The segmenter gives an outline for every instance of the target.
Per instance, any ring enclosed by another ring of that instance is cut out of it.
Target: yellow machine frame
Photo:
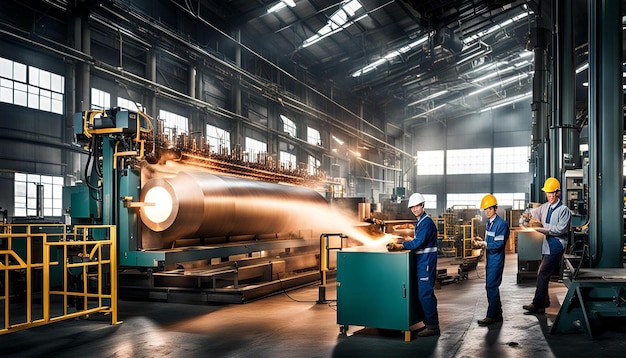
[[[6,249],[0,250],[0,272],[3,289],[0,293],[0,301],[2,325],[0,335],[74,318],[86,316],[95,313],[103,313],[111,316],[111,324],[119,324],[117,317],[117,244],[115,225],[85,225],[73,227],[73,233],[67,234],[67,225],[5,225],[4,230],[5,234],[0,234],[0,239],[7,240]],[[26,282],[25,307],[17,313],[12,302],[9,274],[25,273]],[[83,280],[82,289],[70,290],[68,269],[82,269]],[[51,269],[59,265],[63,265],[62,286],[60,290],[52,290],[50,286]],[[83,300],[84,309],[69,312],[68,307],[69,300],[76,297]],[[95,230],[106,230],[108,239],[104,240],[89,240],[89,233]],[[36,284],[35,274],[38,270],[42,272],[41,304],[39,301],[39,291],[33,289]],[[70,247],[86,260],[76,263],[70,263]],[[21,257],[15,249],[19,240],[25,240],[26,257]],[[62,229],[60,234],[33,233],[34,229],[40,230],[45,228]],[[33,242],[41,237],[42,247],[40,261],[33,254],[39,245]],[[51,261],[51,250],[57,247],[59,254],[59,261]],[[95,292],[88,290],[90,281],[97,281],[97,286]],[[109,259],[102,259],[104,248],[109,251]],[[105,281],[110,284],[110,293],[105,293]],[[25,233],[12,233],[15,231],[25,231]],[[61,303],[54,297],[61,297]],[[90,272],[89,268],[95,268],[94,272]]]

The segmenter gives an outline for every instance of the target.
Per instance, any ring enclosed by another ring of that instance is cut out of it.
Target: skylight
[[[362,6],[358,0],[344,0],[339,10],[338,10],[331,16],[326,25],[319,30],[316,34],[310,37],[303,42],[302,47],[307,47],[352,25],[367,15],[363,15],[357,18],[354,18],[358,10],[362,8]]]
[[[291,7],[295,7],[296,5],[295,1],[293,0],[281,0],[267,10],[267,13],[270,13],[278,11],[288,6]]]
[[[352,75],[352,77],[357,77],[365,74],[374,70],[379,66],[387,62],[396,57],[408,52],[414,48],[426,42],[429,38],[429,34],[427,34],[414,41],[396,50],[391,51],[383,56],[383,57],[371,63],[356,71]]]

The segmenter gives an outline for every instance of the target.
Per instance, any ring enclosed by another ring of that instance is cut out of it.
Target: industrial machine
[[[532,229],[528,228],[529,229],[522,229],[517,231],[517,260],[518,264],[517,283],[521,283],[525,280],[536,280],[539,267],[542,257],[542,245],[545,236],[542,234]]]
[[[564,261],[563,282],[569,288],[551,328],[551,334],[582,332],[587,334],[590,338],[595,338],[608,327],[623,325],[626,314],[626,271],[623,267],[623,248],[624,244],[623,231],[621,236],[608,234],[602,236],[598,235],[598,227],[603,226],[597,213],[604,212],[602,219],[612,210],[600,207],[604,204],[599,190],[589,186],[591,178],[600,177],[591,173],[590,165],[586,163],[581,170],[565,171],[562,198],[572,212],[572,224],[573,234],[570,241],[570,246]],[[606,197],[604,201],[610,201]]]
[[[277,291],[319,280],[319,238],[322,231],[334,229],[340,220],[328,220],[329,205],[321,194],[304,184],[310,177],[292,172],[270,171],[264,167],[248,165],[242,161],[238,153],[233,157],[212,154],[208,147],[199,145],[186,134],[180,134],[175,141],[164,138],[160,125],[143,113],[114,108],[103,110],[92,110],[75,114],[75,142],[84,147],[89,155],[83,180],[68,188],[64,194],[72,224],[95,224],[116,225],[119,244],[120,296],[174,300],[196,300],[239,303]]]
[[[404,332],[405,341],[410,341],[412,327],[422,321],[418,314],[416,270],[411,269],[414,256],[409,250],[398,252],[389,252],[385,249],[359,247],[341,250],[337,254],[337,322],[340,326],[340,333],[345,334],[348,330],[350,325],[356,325],[384,329],[396,330]]]

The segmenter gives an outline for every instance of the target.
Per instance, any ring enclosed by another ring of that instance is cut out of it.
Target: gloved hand
[[[393,242],[389,242],[386,246],[387,250],[390,251],[400,251],[404,249],[404,245]]]
[[[519,220],[519,225],[525,227],[529,226],[529,223],[532,218],[530,212],[526,211],[522,213]]]
[[[473,239],[472,242],[472,244],[473,248],[480,249],[486,249],[487,247],[487,245],[485,241]]]

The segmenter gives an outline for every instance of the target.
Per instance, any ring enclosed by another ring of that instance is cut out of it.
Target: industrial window
[[[446,174],[486,174],[491,173],[491,148],[480,148],[478,149],[470,149],[448,150],[447,153],[447,157]]]
[[[95,88],[91,88],[91,109],[107,109],[111,107],[110,102],[110,94],[107,92]]]
[[[509,206],[515,210],[521,210],[525,209],[525,193],[495,193],[493,194],[496,198],[499,206]]]
[[[518,147],[508,147],[494,148],[494,173],[525,173],[529,171],[529,164],[530,146],[520,146]]]
[[[0,102],[4,102],[58,114],[63,114],[64,84],[64,77],[38,68],[33,66],[29,66],[0,57]]]
[[[426,209],[435,210],[437,209],[437,195],[435,194],[422,194],[425,200],[425,204],[424,208]]]
[[[210,147],[211,152],[226,155],[230,155],[230,132],[209,124],[206,124],[206,138],[208,143]]]
[[[177,136],[182,133],[188,133],[188,118],[165,110],[159,110],[159,119],[163,121],[164,134],[167,136],[170,141],[174,142]]]
[[[312,156],[309,155],[309,159],[308,163],[309,173],[311,175],[317,175],[319,171],[320,165],[320,161],[316,158]]]
[[[281,165],[284,170],[295,170],[297,162],[296,155],[284,151],[280,151],[280,161]]]
[[[37,189],[38,185],[43,185],[43,215],[47,217],[55,216],[59,217],[62,216],[62,199],[63,177],[49,176],[35,174],[15,173],[14,180],[14,216],[18,217],[33,216],[37,216]]]
[[[320,146],[322,145],[321,140],[320,132],[317,130],[313,128],[309,127],[307,127],[307,142],[311,144]]]
[[[245,150],[248,154],[248,161],[253,162],[259,162],[263,161],[265,154],[267,154],[267,143],[250,138],[246,136],[245,143]]]
[[[137,112],[140,110],[145,113],[145,110],[142,105],[131,100],[126,99],[121,97],[117,97],[117,106],[128,110]]]
[[[459,207],[470,208],[479,208],[482,197],[486,194],[480,193],[449,193],[446,197],[446,207],[451,208],[455,206]]]
[[[417,175],[444,175],[444,150],[436,150],[434,151],[417,151]]]
[[[295,122],[283,115],[279,115],[283,123],[283,131],[287,133],[293,137],[297,137],[297,128]]]

